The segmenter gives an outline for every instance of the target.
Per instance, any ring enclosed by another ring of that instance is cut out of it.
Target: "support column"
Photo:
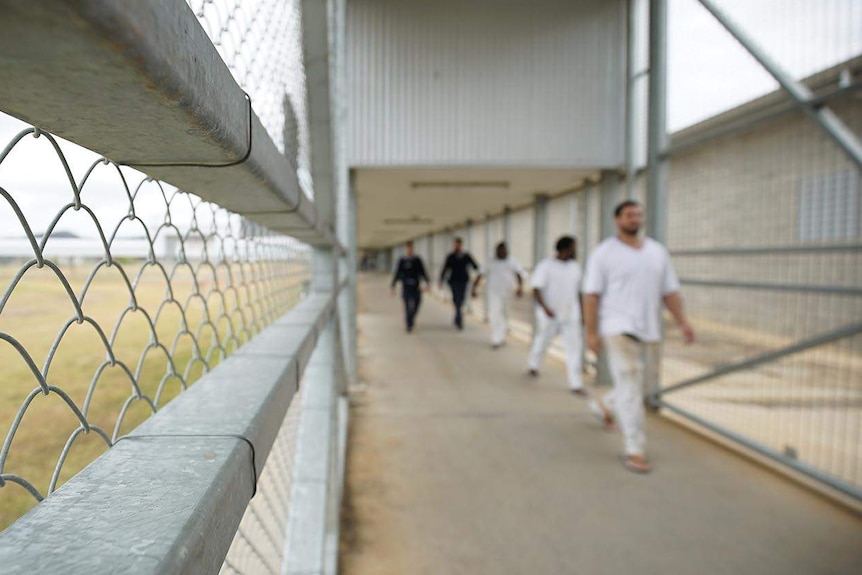
[[[490,261],[494,256],[494,246],[492,245],[491,226],[491,214],[485,214],[484,227],[485,253],[483,256],[486,262]]]
[[[665,239],[666,223],[666,197],[669,166],[664,155],[667,147],[666,116],[667,59],[667,0],[650,0],[650,23],[649,30],[650,58],[648,124],[648,153],[647,198],[646,204],[647,214],[646,229],[647,235],[663,243]]]
[[[426,263],[428,268],[426,271],[433,286],[435,280],[434,276],[435,262],[435,234],[428,234],[428,260]]]
[[[356,200],[356,189],[355,172],[351,170],[345,179],[344,175],[336,179],[337,227],[337,238],[347,251],[341,255],[339,266],[339,277],[347,280],[347,285],[338,300],[340,327],[345,378],[348,385],[357,381],[357,345],[356,282],[357,269]]]
[[[626,199],[634,199],[636,194],[636,144],[635,139],[637,131],[636,129],[638,118],[635,96],[635,84],[637,80],[637,73],[635,69],[637,58],[637,52],[636,33],[637,25],[635,13],[635,0],[628,0],[626,5],[627,17],[627,47],[626,70],[626,106],[624,155],[626,186]]]
[[[585,199],[585,212],[583,232],[583,242],[585,253],[589,253],[593,247],[591,240],[592,230],[595,224],[591,220],[591,216],[592,212],[591,207],[593,203],[593,193],[592,193],[594,185],[591,180],[585,180],[584,185],[583,192]]]
[[[464,234],[464,239],[463,237],[465,251],[472,254],[472,241],[473,221],[472,219],[468,219],[465,225]],[[465,302],[464,307],[467,312],[473,313],[472,299],[472,284],[469,284],[465,296]]]
[[[511,244],[511,208],[505,205],[503,215],[503,240],[509,247]]]
[[[492,240],[490,227],[491,223],[491,218],[490,214],[486,214],[485,219],[484,232],[485,248],[484,261],[486,262],[486,266],[495,256],[495,251],[492,245]],[[488,303],[487,276],[485,280],[486,283],[483,298],[483,318],[486,323],[489,321],[488,308]]]
[[[575,192],[570,195],[570,223],[572,234],[576,239],[579,253],[578,254],[578,260],[582,268],[585,266],[585,250],[583,233],[580,224],[580,215],[578,207],[578,200],[580,192]],[[582,253],[584,257],[580,257]]]
[[[538,194],[535,196],[534,217],[534,268],[544,258],[548,256],[549,241],[548,208],[549,197],[545,194]]]
[[[549,234],[548,217],[548,196],[545,194],[538,194],[535,196],[534,215],[534,260],[533,269],[535,269],[539,262],[548,255]],[[535,337],[537,327],[535,314],[531,314],[531,320],[533,337]],[[533,306],[535,310],[535,302]]]
[[[667,0],[650,0],[650,13],[649,34],[650,56],[648,121],[647,195],[646,202],[647,213],[646,228],[647,235],[662,243],[666,242],[666,218],[667,188],[669,177],[669,166],[666,156],[668,141],[666,115],[667,69]]]
[[[616,233],[613,210],[622,200],[622,179],[620,173],[614,170],[602,170],[601,174],[600,189],[600,237],[603,239]]]

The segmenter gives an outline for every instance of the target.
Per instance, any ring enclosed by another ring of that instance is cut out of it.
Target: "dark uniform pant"
[[[414,327],[415,318],[418,312],[421,302],[421,291],[419,286],[405,286],[402,290],[402,296],[405,305],[406,323],[407,329],[410,330]]]
[[[466,294],[467,282],[450,282],[449,283],[452,293],[453,299],[453,303],[455,307],[455,323],[458,327],[462,327],[463,323],[462,310]]]

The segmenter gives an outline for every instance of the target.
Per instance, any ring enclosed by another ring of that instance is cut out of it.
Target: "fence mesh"
[[[859,493],[862,476],[862,171],[825,131],[778,90],[778,84],[696,0],[675,0],[669,4],[669,117],[672,150],[666,209],[666,242],[683,285],[684,300],[699,337],[696,346],[684,346],[677,327],[667,323],[663,378],[667,404]],[[862,86],[862,3],[846,0],[759,2],[720,0],[714,2],[792,78],[804,82],[859,140],[862,135]],[[605,229],[615,198],[604,198],[598,183],[550,201],[549,240],[571,231],[579,238],[578,260],[583,264],[596,245],[614,229]],[[515,256],[530,269],[533,207],[511,217]],[[635,79],[640,124],[634,129],[636,165],[642,169],[646,156],[646,75]],[[510,302],[511,333],[528,338],[533,304],[526,298]],[[488,257],[488,246],[503,238],[499,217],[476,226],[479,234],[490,228],[480,259]],[[636,198],[645,201],[646,178],[642,174],[631,187]],[[435,245],[432,262],[443,255],[438,233],[419,246]],[[636,0],[634,8],[645,25],[647,2]],[[646,51],[646,29],[636,33],[640,52]],[[634,62],[633,73],[644,72],[643,53]]]
[[[276,575],[282,572],[294,465],[303,394],[297,393],[293,399],[285,419],[259,478],[257,493],[251,500],[230,548],[220,573],[227,574],[253,574],[270,573]]]
[[[674,142],[694,142],[671,155],[667,210],[667,240],[700,341],[694,347],[683,346],[676,329],[668,324],[664,366],[665,401],[705,421],[852,487],[862,488],[862,270],[862,172],[819,124],[791,105],[782,113],[766,114],[770,107],[790,102],[785,94],[739,103],[721,88],[709,97],[713,112],[731,110],[675,133]],[[737,25],[794,78],[803,79],[815,95],[836,96],[824,102],[858,138],[862,133],[862,108],[848,78],[858,77],[862,50],[862,8],[859,3],[840,1],[775,3],[768,17],[776,26],[762,27],[765,6],[726,0],[717,3]],[[740,77],[749,79],[748,98],[765,94],[778,86],[694,0],[679,1],[670,17],[696,23],[687,33],[699,35],[710,49],[674,56],[674,43],[686,42],[685,32],[671,28],[671,78],[678,78],[671,88],[670,114],[678,123],[696,118],[676,94],[703,92],[726,65],[736,65]],[[739,127],[722,136],[707,137],[710,132],[735,124]],[[715,61],[716,50],[728,48],[730,63]],[[702,71],[690,76],[681,72],[696,68]]]
[[[302,45],[301,0],[186,0],[238,83],[251,97],[253,107],[274,143],[295,162],[300,182],[306,194],[313,198],[313,187],[310,175],[310,155],[308,127],[306,82]]]
[[[0,227],[3,237],[0,258],[0,435],[4,438],[0,455],[0,528],[5,527],[128,432],[299,301],[310,282],[310,249],[296,240],[273,233],[215,205],[5,116],[0,119]]]

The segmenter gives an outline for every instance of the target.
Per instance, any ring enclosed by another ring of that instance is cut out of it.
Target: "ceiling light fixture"
[[[417,190],[439,189],[445,191],[505,191],[509,189],[510,185],[509,181],[425,181],[421,182],[411,182],[411,189]]]
[[[428,225],[433,224],[433,220],[429,218],[422,218],[417,215],[414,215],[408,218],[387,218],[383,220],[385,225]]]

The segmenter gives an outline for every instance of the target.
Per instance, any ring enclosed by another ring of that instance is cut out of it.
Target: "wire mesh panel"
[[[298,393],[294,397],[265,465],[258,479],[258,488],[247,509],[220,572],[224,574],[259,574],[264,573],[279,574],[283,563],[285,548],[285,539],[297,442],[299,423],[302,406],[302,394]]]
[[[301,0],[186,0],[238,83],[251,97],[254,109],[275,145],[295,159],[300,182],[306,194],[313,198],[313,189],[311,180],[306,81],[302,44]]]
[[[668,325],[663,399],[668,405],[859,497],[862,493],[862,212],[862,173],[852,157],[816,122],[792,104],[785,94],[773,93],[745,103],[711,99],[714,109],[728,111],[674,133],[667,207],[667,241],[700,342],[694,346],[683,346],[676,329]],[[847,78],[858,77],[862,47],[862,28],[848,29],[843,18],[860,22],[859,5],[846,2],[782,2],[774,27],[763,29],[754,25],[759,8],[750,3],[725,1],[717,3],[762,49],[802,82],[858,138],[862,131],[860,92]],[[677,63],[714,71],[707,52],[692,52]],[[749,58],[754,75],[766,75],[759,95],[775,88],[775,82]],[[706,13],[696,29],[720,26]],[[718,31],[720,37],[735,50],[742,50],[726,32]],[[680,10],[695,10],[696,4],[677,3]],[[702,87],[702,77],[688,78]],[[689,112],[677,110],[677,119]]]
[[[301,300],[310,281],[310,249],[292,238],[277,235],[224,209],[2,115],[0,119],[0,234],[0,438],[0,527],[5,527],[219,362]]]

